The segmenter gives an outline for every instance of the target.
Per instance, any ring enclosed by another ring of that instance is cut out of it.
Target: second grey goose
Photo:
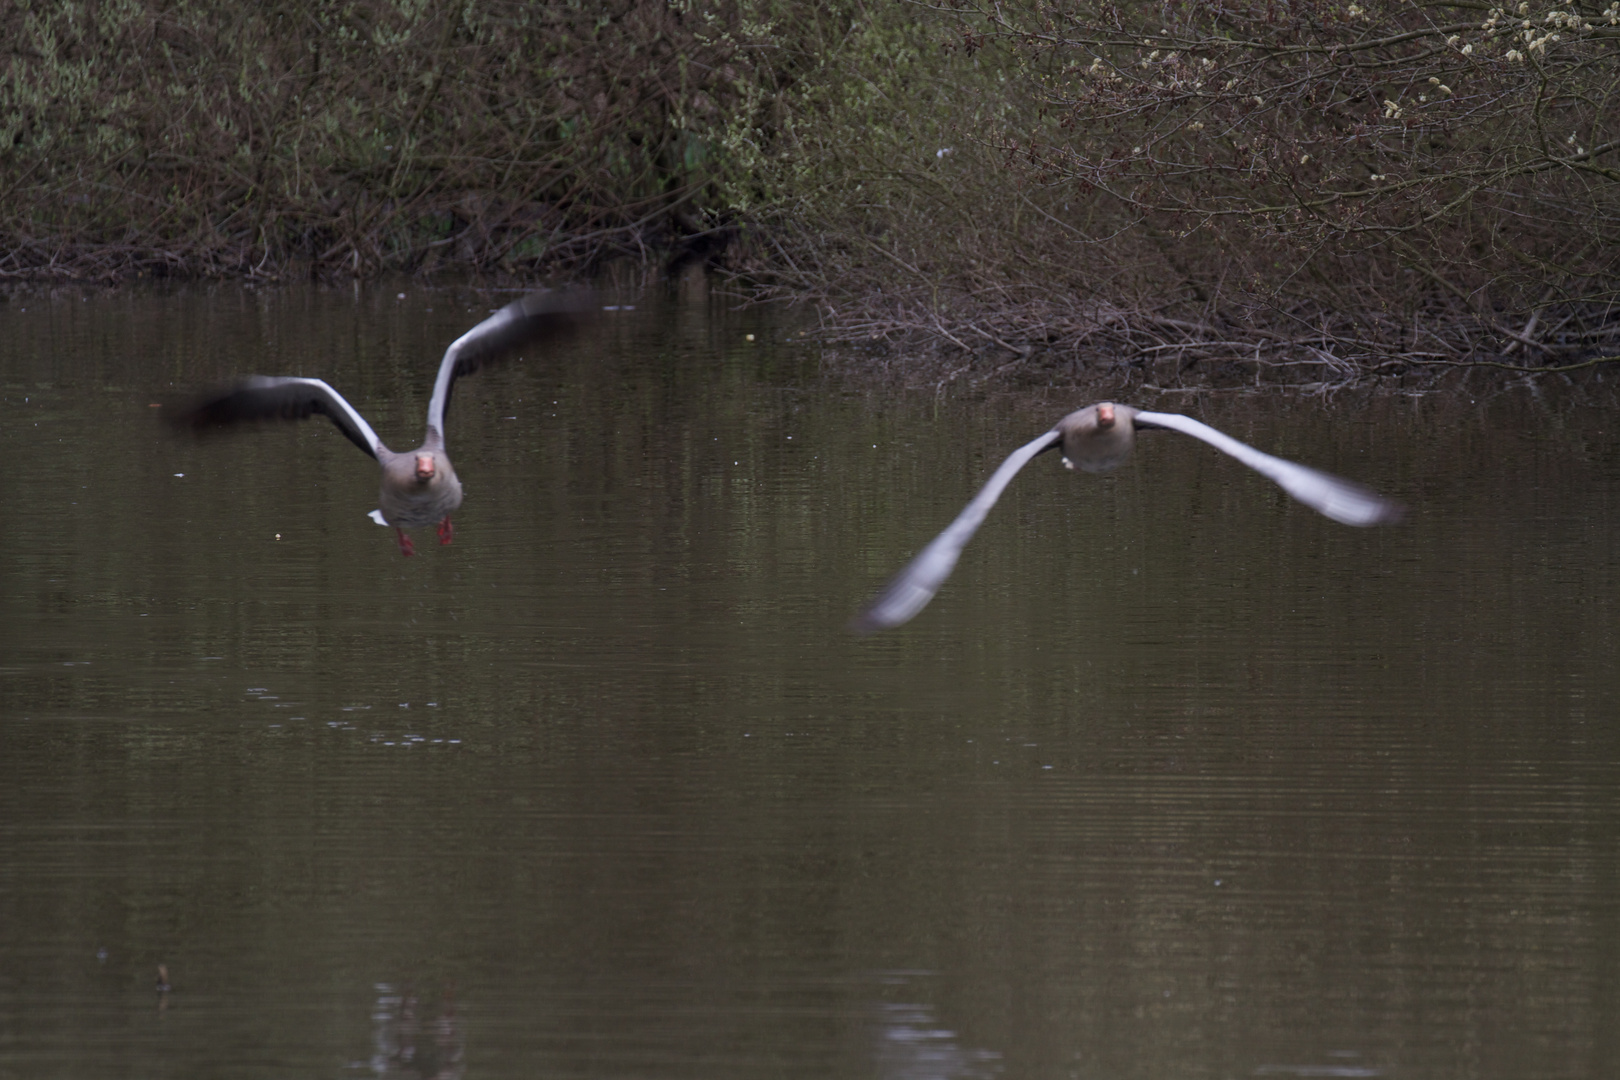
[[[1107,472],[1124,463],[1133,451],[1137,429],[1169,429],[1193,436],[1230,455],[1277,483],[1291,496],[1337,522],[1360,527],[1397,522],[1404,514],[1403,506],[1358,484],[1260,451],[1197,420],[1180,414],[1143,411],[1130,406],[1103,402],[1072,412],[1035,440],[1011,453],[959,515],[906,565],[852,620],[849,628],[860,634],[902,625],[923,610],[950,575],[962,551],[1014,476],[1036,456],[1061,446],[1065,466],[1093,473]]]

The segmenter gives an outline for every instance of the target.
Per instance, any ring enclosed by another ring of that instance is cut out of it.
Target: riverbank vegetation
[[[558,264],[579,266],[703,236],[709,228],[693,213],[712,163],[698,133],[729,95],[732,41],[663,4],[632,2],[610,13],[594,5],[452,4],[421,0],[280,0],[243,6],[208,0],[109,0],[99,3],[21,1],[0,18],[0,31],[13,43],[0,103],[0,144],[10,147],[0,174],[0,273],[284,276],[456,270],[530,272]]]
[[[1276,380],[1333,384],[1479,365],[1512,370],[1576,369],[1620,354],[1620,2],[1518,4],[1253,0],[1123,5],[1092,0],[989,4],[650,2],[455,5],[427,0],[283,0],[241,7],[205,0],[19,1],[0,20],[10,46],[0,92],[0,274],[11,277],[248,276],[588,272],[616,259],[710,265],[753,294],[815,300],[829,338],[932,353],[940,383],[1029,371],[1048,377],[1126,364],[1145,381]]]

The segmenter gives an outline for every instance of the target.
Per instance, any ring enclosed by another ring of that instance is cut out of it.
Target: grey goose
[[[1014,476],[1036,456],[1061,446],[1065,466],[1091,473],[1107,472],[1123,464],[1133,452],[1137,430],[1165,429],[1182,432],[1212,445],[1274,481],[1289,495],[1333,520],[1358,527],[1397,522],[1405,508],[1359,484],[1264,453],[1197,420],[1180,414],[1143,411],[1130,406],[1103,402],[1072,412],[1035,440],[1017,449],[1005,460],[957,517],[886,584],[851,621],[850,629],[860,634],[899,626],[918,614],[944,584],[963,550]]]
[[[583,288],[534,292],[500,309],[452,342],[440,363],[428,407],[425,437],[419,447],[406,453],[389,450],[358,410],[323,379],[291,376],[252,376],[208,395],[171,415],[173,422],[196,431],[262,420],[301,420],[317,414],[327,416],[347,438],[382,466],[378,509],[371,512],[374,521],[395,527],[402,555],[414,555],[414,545],[404,530],[436,524],[440,544],[450,544],[453,532],[449,515],[462,505],[462,487],[445,448],[445,418],[455,380],[524,346],[554,339],[578,327],[595,307],[593,294]]]

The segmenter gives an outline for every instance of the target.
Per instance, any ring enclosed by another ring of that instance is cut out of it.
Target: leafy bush
[[[1237,366],[1329,382],[1427,365],[1571,366],[1613,355],[1620,333],[1620,0],[1499,8],[1461,2],[1298,0],[1018,0],[955,7],[856,0],[628,0],[450,5],[420,0],[277,0],[250,6],[211,0],[19,0],[0,12],[10,50],[0,81],[0,274],[256,274],[580,268],[614,257],[719,259],[764,294],[819,298],[834,336],[930,341],[967,357],[954,370],[1126,362],[1154,377]]]
[[[1236,359],[1251,365],[1300,365],[1325,378],[1506,356],[1512,365],[1569,362],[1611,351],[1620,335],[1620,169],[1620,4],[1502,8],[1389,0],[1269,0],[1135,4],[1058,0],[959,7],[951,14],[960,51],[990,62],[1003,80],[1000,108],[987,127],[959,113],[957,154],[924,211],[888,235],[889,274],[915,282],[907,299],[862,304],[868,333],[921,332],[964,347],[996,343],[1016,353],[1049,346],[1074,358]],[[929,185],[906,182],[913,197]]]
[[[703,232],[707,184],[701,139],[693,128],[727,108],[734,91],[728,67],[735,44],[691,12],[647,0],[541,5],[508,0],[464,6],[416,0],[281,0],[247,5],[208,0],[18,0],[0,14],[0,30],[12,45],[0,85],[0,163],[2,271],[277,273],[298,262],[360,274],[446,265],[483,269],[577,262]]]

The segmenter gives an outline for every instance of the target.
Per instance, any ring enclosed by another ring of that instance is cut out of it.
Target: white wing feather
[[[201,429],[244,422],[275,420],[302,420],[316,414],[327,416],[345,437],[370,456],[377,458],[388,451],[375,432],[357,410],[330,385],[318,378],[251,376],[190,406],[175,417],[177,423]]]
[[[428,412],[429,443],[436,437],[442,441],[446,411],[455,379],[478,369],[481,364],[543,337],[554,336],[578,327],[586,316],[600,307],[592,290],[581,288],[568,288],[531,293],[503,307],[460,336],[448,347],[437,372]]]
[[[1143,411],[1136,413],[1134,420],[1138,427],[1161,428],[1178,431],[1204,441],[1271,479],[1297,500],[1338,522],[1361,527],[1398,521],[1403,514],[1402,506],[1356,483],[1283,459],[1266,454],[1203,423],[1183,415]]]
[[[1061,436],[1055,428],[1015,451],[1008,457],[955,519],[904,567],[851,622],[851,629],[863,633],[898,626],[911,619],[927,605],[952,572],[961,553],[1011,480],[1029,461],[1058,442]]]

